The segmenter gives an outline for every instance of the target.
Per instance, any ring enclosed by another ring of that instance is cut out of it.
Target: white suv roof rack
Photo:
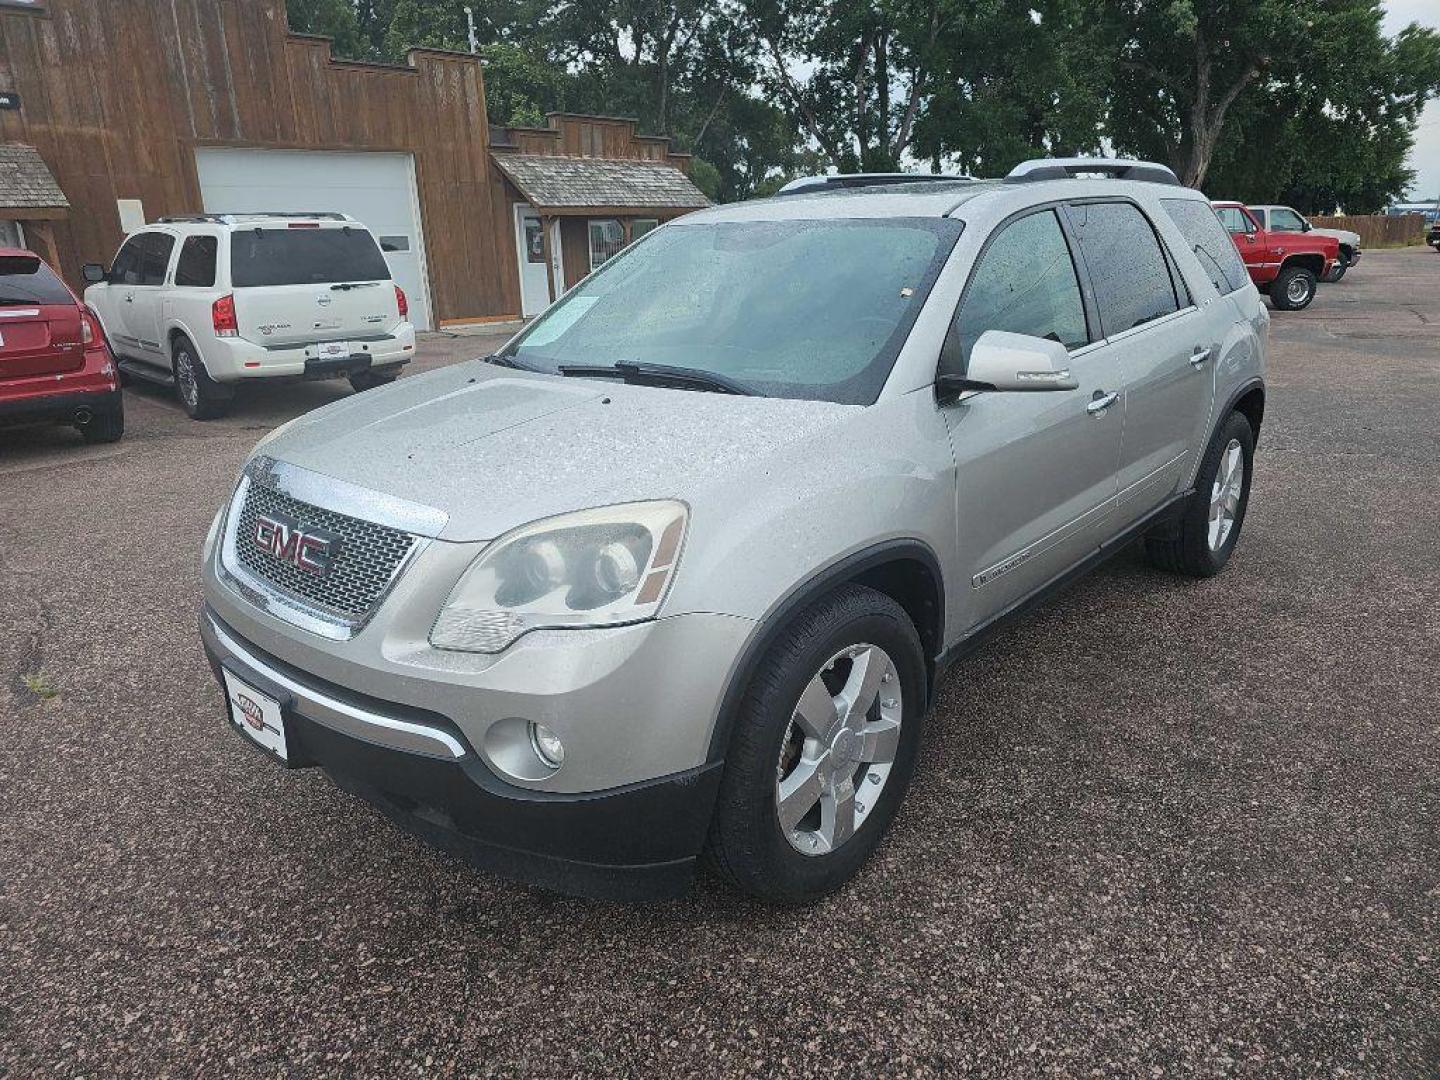
[[[205,223],[230,225],[277,219],[288,220],[317,220],[351,222],[356,220],[346,214],[330,211],[316,212],[233,212],[206,214],[168,216],[159,218],[157,224],[186,224]]]
[[[1011,183],[1023,183],[1072,178],[1091,173],[1105,174],[1121,180],[1150,182],[1181,186],[1180,180],[1169,167],[1161,163],[1129,159],[1086,157],[1032,159],[1018,165],[1004,178]]]

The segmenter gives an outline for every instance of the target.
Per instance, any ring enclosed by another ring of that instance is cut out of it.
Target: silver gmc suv
[[[1160,567],[1197,577],[1218,573],[1231,557],[1244,519],[1263,404],[1268,314],[1210,204],[1160,165],[1072,158],[1026,163],[1002,181],[849,175],[798,181],[776,198],[698,212],[652,232],[593,274],[495,354],[331,404],[280,428],[257,446],[205,544],[202,632],[235,728],[286,767],[319,766],[405,827],[486,869],[569,893],[622,898],[672,895],[686,888],[702,855],[734,885],[774,902],[805,902],[837,888],[858,871],[893,821],[917,766],[922,727],[944,670],[989,630],[1136,539]]]

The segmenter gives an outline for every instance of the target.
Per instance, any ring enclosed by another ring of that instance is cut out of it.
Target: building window
[[[544,239],[540,221],[535,219],[526,219],[524,224],[525,253],[527,262],[533,264],[541,264],[545,263],[544,246]]]
[[[650,218],[637,218],[632,221],[632,240],[637,240],[649,232],[658,227],[659,223],[658,219]]]
[[[625,245],[623,226],[619,220],[613,219],[589,220],[589,237],[590,267],[593,271],[622,250]]]

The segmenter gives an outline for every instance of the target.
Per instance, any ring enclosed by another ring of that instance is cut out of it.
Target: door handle
[[[1094,398],[1086,405],[1087,412],[1093,415],[1099,415],[1116,402],[1119,396],[1118,392],[1105,392],[1097,389]]]
[[[1189,363],[1197,369],[1204,365],[1212,356],[1212,349],[1198,349],[1189,357]]]

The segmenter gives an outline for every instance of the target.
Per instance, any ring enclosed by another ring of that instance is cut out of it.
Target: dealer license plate
[[[224,677],[232,722],[249,738],[284,761],[288,761],[288,750],[281,706],[275,699],[257,690],[225,670]]]

